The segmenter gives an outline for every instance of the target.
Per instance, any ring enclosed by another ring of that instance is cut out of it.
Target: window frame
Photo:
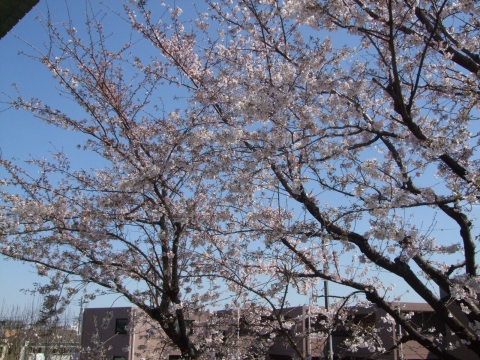
[[[128,318],[116,318],[115,321],[115,334],[118,335],[126,335],[128,332],[126,328],[127,328],[128,324],[129,323]]]

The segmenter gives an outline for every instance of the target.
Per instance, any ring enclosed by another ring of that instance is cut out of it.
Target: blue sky
[[[0,40],[0,92],[13,97],[17,96],[13,84],[15,83],[24,98],[35,97],[41,98],[46,103],[65,106],[67,100],[58,96],[57,83],[45,66],[26,56],[19,54],[20,50],[32,54],[32,50],[28,44],[39,47],[48,40],[46,34],[35,18],[47,13],[47,4],[46,0],[41,0],[38,5],[15,26],[10,33]],[[72,161],[80,166],[95,167],[95,161],[91,156],[86,158],[86,153],[78,150],[75,146],[82,140],[80,135],[47,125],[27,112],[10,109],[4,104],[0,104],[0,146],[2,157],[9,159],[14,157],[20,160],[26,159],[31,155],[35,157],[47,156],[56,149],[60,149],[67,153]],[[37,276],[34,266],[16,261],[8,260],[0,257],[0,303],[7,305],[18,305],[31,304],[34,299],[32,295],[26,294],[21,289],[31,289],[34,282],[43,281]],[[67,1],[73,21],[83,24],[83,15],[86,4],[82,1]],[[56,0],[48,2],[51,13],[65,20],[66,12],[66,2]],[[128,304],[123,300],[116,300],[118,296],[100,298],[92,302],[89,307],[104,306],[110,306],[114,301],[116,307]],[[0,102],[7,101],[6,95],[0,94]],[[105,1],[109,3],[118,6],[119,1]]]

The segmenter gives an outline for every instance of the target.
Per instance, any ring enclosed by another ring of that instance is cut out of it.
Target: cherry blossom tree
[[[248,204],[242,225],[251,231],[245,239],[262,238],[271,257],[264,252],[248,264],[279,280],[269,289],[271,296],[286,286],[284,274],[288,274],[290,283],[307,278],[318,278],[349,286],[364,295],[366,300],[385,310],[407,332],[399,343],[414,339],[441,358],[454,358],[441,343],[400,314],[387,299],[390,284],[382,282],[375,270],[386,271],[404,280],[410,289],[423,298],[460,340],[473,350],[478,348],[478,281],[472,206],[476,205],[478,194],[477,132],[473,124],[478,120],[479,72],[477,7],[473,2],[311,1],[210,2],[212,19],[219,23],[219,40],[202,45],[212,30],[210,22],[198,20],[196,33],[183,29],[172,32],[152,21],[149,12],[144,11],[142,22],[132,19],[134,24],[188,80],[198,106],[206,108],[221,127],[220,146],[229,148],[229,159],[235,168],[224,189],[234,197],[257,193],[256,205]],[[454,240],[443,242],[432,235],[437,216],[458,228],[459,234]],[[419,213],[432,219],[425,232],[413,216]],[[366,341],[362,346],[384,351],[380,345]],[[292,256],[291,266],[284,266],[282,256]],[[333,45],[341,37],[347,38],[349,42]],[[174,46],[187,38],[189,46]],[[456,307],[463,309],[463,315],[452,311]]]
[[[358,304],[374,304],[388,313],[387,321],[405,330],[395,347],[413,339],[441,359],[455,359],[455,344],[446,344],[397,309],[392,284],[380,274],[387,272],[424,300],[463,345],[474,351],[480,347],[479,283],[474,222],[479,193],[478,129],[479,73],[479,7],[472,1],[247,0],[207,2],[207,9],[188,20],[175,5],[160,13],[153,3],[135,1],[125,8],[131,27],[153,45],[158,53],[143,57],[134,52],[131,40],[114,52],[109,47],[98,19],[89,18],[89,42],[83,43],[70,23],[63,32],[46,22],[53,46],[38,56],[89,117],[80,121],[37,100],[11,99],[11,105],[29,110],[49,123],[88,135],[84,148],[100,155],[109,165],[103,170],[72,170],[64,153],[55,154],[55,161],[33,159],[29,162],[42,170],[37,178],[7,158],[0,161],[10,174],[2,193],[1,252],[7,256],[37,264],[40,274],[48,274],[53,282],[40,290],[56,294],[51,300],[58,303],[60,290],[74,293],[78,288],[64,285],[73,275],[123,295],[157,321],[186,358],[195,358],[220,338],[192,338],[185,319],[228,293],[237,300],[229,307],[264,304],[255,321],[266,318],[266,310],[288,306],[288,293],[309,294],[320,279],[350,287],[353,291],[328,311],[318,309],[325,327],[333,329],[347,300],[352,299]],[[154,93],[164,85],[188,98],[180,110],[156,113]],[[375,353],[389,352],[375,336],[365,335],[348,344],[352,349],[364,347]],[[290,327],[280,313],[271,326],[293,346]],[[449,239],[435,237],[439,222],[459,230]],[[131,280],[144,284],[132,291]]]

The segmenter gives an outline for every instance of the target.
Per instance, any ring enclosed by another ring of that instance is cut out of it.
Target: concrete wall
[[[132,342],[131,334],[128,330],[126,334],[120,334],[116,333],[116,319],[128,319],[129,323],[132,321],[135,309],[132,307],[121,307],[119,308],[99,308],[85,309],[83,316],[83,325],[81,341],[81,345],[83,350],[87,349],[87,353],[82,355],[82,359],[87,360],[99,359],[98,360],[114,359],[114,356],[123,357],[127,360],[132,360],[132,354],[129,347]]]

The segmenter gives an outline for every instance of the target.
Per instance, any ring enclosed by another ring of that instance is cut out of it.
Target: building
[[[77,331],[65,326],[46,326],[37,324],[22,320],[4,319],[0,321],[0,360],[34,360],[38,359],[53,360],[76,360],[80,351],[79,335]]]
[[[121,307],[117,308],[84,308],[81,342],[82,350],[81,360],[154,360],[166,359],[170,360],[179,359],[181,354],[176,348],[157,323],[153,321],[140,310],[134,307]],[[237,357],[255,347],[259,342],[255,334],[250,334],[245,331],[239,315],[240,311],[219,311],[212,312],[212,316],[197,316],[187,322],[192,336],[205,337],[211,337],[213,344],[222,344],[215,339],[223,338],[223,345],[212,351],[212,360],[216,355],[223,354],[224,358]]]
[[[117,360],[133,360],[170,358],[167,356],[180,354],[171,345],[170,341],[163,332],[158,325],[153,322],[140,310],[134,307],[120,307],[116,308],[85,308],[83,314],[81,341],[82,352],[81,359],[87,359],[98,360],[102,359]]]
[[[180,359],[179,354],[157,324],[153,324],[140,310],[133,307],[99,308],[85,309],[83,322],[82,341],[82,348],[87,350],[83,360],[103,359],[117,360]],[[298,350],[306,359],[309,355],[312,360],[327,359],[328,330],[323,327],[324,323],[321,315],[311,315],[313,311],[308,305],[282,309],[280,313],[282,318],[291,325],[288,331],[294,344],[288,343],[281,336],[277,336],[269,347],[267,358],[271,360],[287,360],[294,359]],[[370,359],[373,354],[368,348],[359,346],[356,352],[350,351],[343,345],[345,341],[355,341],[354,332],[358,337],[366,329],[375,329],[378,342],[386,349],[391,349],[405,332],[398,326],[393,326],[384,320],[389,318],[384,310],[373,307],[353,307],[346,309],[348,326],[339,326],[330,333],[334,359]],[[400,312],[408,313],[413,323],[429,331],[430,336],[439,338],[446,344],[452,341],[452,334],[436,316],[432,308],[424,303],[394,303]],[[400,345],[389,353],[374,357],[381,360],[418,360],[437,359],[437,357],[413,340]],[[251,338],[256,336],[258,341],[262,335],[246,330],[243,325],[241,310],[238,310],[238,319],[230,315],[230,324],[225,333],[240,337],[239,342],[251,347],[256,343]],[[467,359],[480,359],[478,355],[461,346],[454,354]],[[212,317],[219,319],[230,312],[215,312]],[[201,326],[202,321],[197,321],[197,326]]]

